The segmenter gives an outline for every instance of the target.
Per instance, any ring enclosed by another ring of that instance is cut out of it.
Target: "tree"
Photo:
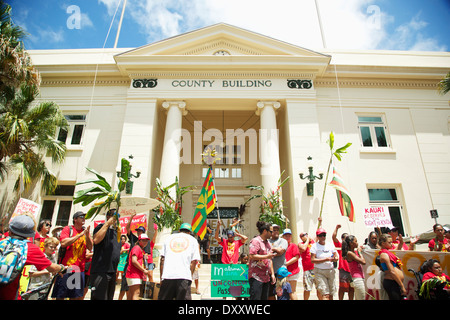
[[[48,169],[44,160],[44,156],[51,157],[53,163],[63,163],[66,152],[66,147],[64,143],[56,139],[57,130],[68,128],[68,124],[57,104],[53,102],[44,102],[33,104],[35,98],[38,94],[38,86],[23,83],[18,90],[5,90],[0,98],[0,166],[0,179],[4,179],[6,173],[12,169],[23,173],[23,182],[25,189],[42,177],[42,192],[51,193],[57,188],[57,177]],[[20,175],[16,182],[15,191],[19,188]]]
[[[326,189],[328,182],[328,178],[330,169],[333,159],[334,158],[335,158],[340,161],[342,160],[342,154],[347,152],[347,150],[352,144],[353,143],[348,143],[342,147],[335,149],[334,148],[334,133],[332,132],[331,131],[329,137],[328,142],[327,140],[330,150],[330,157],[326,174],[326,177],[324,181],[325,184],[323,192],[320,210],[319,215],[319,226],[320,228],[324,200],[325,196]]]
[[[447,94],[450,90],[450,72],[448,73],[447,73],[446,77],[439,82],[438,89],[439,93],[443,95]]]
[[[36,86],[40,85],[40,77],[38,72],[31,63],[30,57],[23,47],[23,43],[19,40],[27,35],[25,31],[19,26],[15,26],[11,20],[11,7],[3,2],[5,1],[0,1],[0,92],[2,95],[9,88],[18,88],[24,82],[29,85]]]

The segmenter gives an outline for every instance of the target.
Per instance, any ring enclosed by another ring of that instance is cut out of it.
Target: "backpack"
[[[8,237],[0,241],[0,285],[6,285],[12,282],[21,274],[22,270],[25,265],[27,258],[28,248],[27,244],[28,240],[22,240],[14,238]]]
[[[64,259],[67,249],[67,247],[64,247],[64,248],[61,246],[58,251],[58,259],[57,257],[58,264],[62,264],[62,260]],[[69,233],[69,237],[72,237],[73,231],[73,226],[69,226],[70,231]]]

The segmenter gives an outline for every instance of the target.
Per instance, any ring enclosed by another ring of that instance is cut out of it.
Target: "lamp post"
[[[128,174],[128,181],[127,179],[125,190],[126,194],[132,194],[133,188],[133,186],[134,182],[130,179],[135,178],[139,178],[141,174],[141,170],[140,169],[136,169],[136,173],[134,175],[131,171],[133,166],[133,155],[131,155],[127,158],[129,158],[129,165],[130,163]],[[121,170],[120,168],[116,168],[117,177],[120,177],[121,175]]]
[[[305,179],[309,179],[309,182],[307,182],[307,196],[314,196],[314,181],[317,179],[321,180],[323,177],[323,173],[319,173],[319,176],[315,176],[313,172],[313,166],[312,157],[310,156],[307,158],[308,162],[308,168],[309,174],[306,176],[304,176],[304,173],[299,173],[300,179],[304,180]]]

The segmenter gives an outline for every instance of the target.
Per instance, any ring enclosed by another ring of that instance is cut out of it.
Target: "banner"
[[[250,287],[248,279],[248,265],[244,264],[211,264],[211,297],[250,297]]]
[[[41,207],[41,205],[30,200],[24,198],[20,198],[12,215],[11,218],[12,219],[18,215],[25,213],[29,213],[33,214],[34,218],[36,219]]]
[[[416,291],[418,288],[417,280],[413,272],[408,270],[411,269],[418,272],[420,267],[426,260],[433,259],[437,259],[440,263],[443,273],[449,275],[450,271],[450,253],[444,252],[405,251],[401,250],[392,250],[402,262],[402,270],[405,277],[403,283],[407,291],[407,296],[408,300],[419,300]],[[387,300],[388,298],[382,286],[381,277],[383,273],[375,263],[375,259],[378,254],[379,250],[364,250],[362,253],[366,263],[363,267],[365,277],[366,291],[366,300],[376,299],[377,300]]]
[[[368,207],[363,209],[364,224],[367,228],[372,229],[376,227],[386,227],[393,228],[393,227],[388,207],[386,206],[380,206],[376,207]]]
[[[133,217],[130,227],[131,231],[135,231],[138,227],[143,226],[148,232],[147,227],[147,214],[141,214]],[[119,220],[122,234],[127,234],[126,227],[129,221],[130,217],[131,216],[126,216],[124,217],[120,217]],[[105,220],[98,220],[94,221],[94,228],[101,224],[105,222]]]

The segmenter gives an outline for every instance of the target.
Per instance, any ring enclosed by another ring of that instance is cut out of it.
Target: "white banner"
[[[34,217],[36,219],[41,207],[41,205],[30,200],[24,198],[20,198],[12,215],[11,218],[12,219],[18,215],[25,213],[31,213]]]
[[[407,296],[408,300],[419,300],[416,291],[418,288],[416,277],[409,269],[411,269],[418,272],[420,267],[426,260],[433,259],[437,259],[440,263],[443,273],[449,275],[450,267],[450,253],[444,252],[405,251],[401,250],[392,250],[402,262],[402,270],[405,276],[403,283],[407,291]],[[388,300],[387,295],[382,288],[381,277],[382,272],[375,263],[375,259],[378,254],[379,250],[364,250],[363,254],[366,264],[363,268],[365,276],[366,290],[366,300],[376,299],[377,300]]]

